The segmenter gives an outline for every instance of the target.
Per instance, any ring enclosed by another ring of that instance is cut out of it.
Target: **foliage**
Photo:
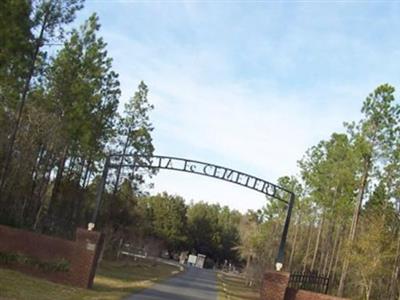
[[[385,84],[376,88],[365,100],[362,107],[363,118],[358,122],[345,123],[345,132],[332,134],[328,140],[323,140],[310,148],[299,162],[301,177],[284,177],[277,179],[280,185],[296,192],[296,198],[286,251],[286,262],[283,267],[290,271],[316,271],[330,276],[330,288],[329,293],[347,296],[353,299],[398,299],[400,292],[399,286],[400,278],[399,266],[400,258],[400,219],[399,180],[400,106],[395,100],[393,87]],[[285,206],[273,199],[268,199],[263,211],[258,213],[253,212],[244,216],[240,225],[241,244],[238,248],[243,258],[247,260],[246,271],[248,282],[257,281],[265,267],[272,268],[274,261],[284,218],[286,213]]]
[[[19,253],[6,253],[0,252],[0,263],[7,265],[10,264],[15,264],[28,265],[34,268],[47,272],[68,272],[70,268],[70,262],[65,259],[61,259],[56,261],[43,261],[38,259],[34,257],[27,256],[23,254]]]
[[[172,196],[164,193],[153,196],[144,198],[141,202],[141,206],[144,206],[145,215],[144,218],[150,222],[151,230],[148,234],[166,242],[166,247],[170,253],[180,250],[185,250],[185,246],[187,245],[187,207],[184,202],[184,199],[178,196]]]
[[[238,261],[237,253],[235,248],[239,242],[237,227],[240,218],[237,211],[231,211],[226,207],[221,207],[217,205],[208,204],[203,202],[200,202],[190,205],[187,213],[188,223],[188,235],[190,247],[194,249],[196,253],[203,254],[213,259],[218,264],[223,264],[225,260],[234,261]]]

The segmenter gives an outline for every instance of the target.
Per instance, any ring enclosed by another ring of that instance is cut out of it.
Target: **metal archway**
[[[95,224],[102,200],[102,196],[107,178],[109,169],[113,168],[120,170],[123,168],[136,168],[159,169],[164,169],[185,172],[215,178],[239,185],[256,191],[268,196],[279,200],[287,204],[287,213],[279,247],[276,263],[276,267],[280,270],[283,266],[286,241],[291,218],[291,214],[295,199],[295,194],[291,191],[270,182],[248,174],[221,166],[200,161],[168,156],[154,155],[145,163],[141,160],[136,161],[137,158],[147,158],[140,155],[135,155],[110,154],[106,158],[101,180],[98,186],[96,194],[96,206],[92,218],[92,223]],[[133,158],[134,162],[128,164],[123,162],[123,158]],[[113,159],[120,158],[119,163],[114,163]],[[119,180],[119,171],[116,182],[116,188]]]

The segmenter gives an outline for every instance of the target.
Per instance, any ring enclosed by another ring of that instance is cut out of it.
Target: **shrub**
[[[23,254],[19,253],[8,253],[0,252],[0,264],[13,264],[28,265],[43,271],[50,272],[68,272],[70,268],[70,262],[63,258],[59,260],[55,261],[41,261],[34,257],[27,256]]]

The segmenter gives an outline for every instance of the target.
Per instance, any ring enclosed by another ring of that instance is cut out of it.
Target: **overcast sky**
[[[359,119],[362,100],[380,83],[389,83],[399,88],[400,73],[400,5],[389,1],[370,2],[362,1],[304,1],[300,2],[284,1],[110,1],[87,1],[77,21],[81,22],[93,12],[98,14],[102,25],[101,33],[108,45],[109,54],[114,60],[113,67],[120,75],[123,102],[133,95],[140,80],[144,80],[150,90],[149,99],[156,106],[151,116],[155,128],[154,135],[156,154],[186,157],[229,167],[275,182],[279,176],[298,174],[297,162],[309,147],[330,136],[333,131],[343,131],[342,122]],[[236,185],[200,176],[170,171],[161,171],[154,180],[155,186],[151,193],[163,191],[180,195],[189,200],[218,203],[243,211],[260,208],[266,203],[263,195]]]

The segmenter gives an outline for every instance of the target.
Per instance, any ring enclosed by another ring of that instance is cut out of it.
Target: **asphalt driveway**
[[[163,282],[154,285],[150,288],[143,291],[141,293],[129,296],[125,300],[217,300],[216,273],[211,270],[200,269],[191,267],[186,271]]]

